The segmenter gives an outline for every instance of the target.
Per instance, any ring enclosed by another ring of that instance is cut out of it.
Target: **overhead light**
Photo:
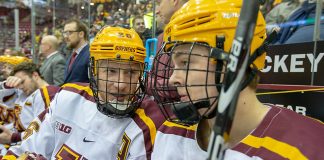
[[[81,6],[81,9],[84,9],[84,6]]]
[[[93,6],[95,4],[92,2],[89,4]]]

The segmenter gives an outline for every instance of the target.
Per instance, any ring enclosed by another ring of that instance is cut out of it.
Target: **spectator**
[[[135,16],[132,21],[133,26],[132,27],[140,36],[143,41],[144,46],[145,44],[146,39],[148,39],[152,37],[151,32],[151,30],[145,27],[144,19],[143,16]]]
[[[189,0],[175,0],[170,3],[170,1],[166,0],[159,0],[157,1],[159,5],[156,11],[156,15],[161,19],[162,28],[164,29],[164,26],[168,24],[173,14]]]
[[[14,51],[13,53],[12,49],[9,48],[5,49],[5,50],[3,54],[6,55],[14,56],[12,55],[14,55]]]
[[[315,21],[310,21],[310,20],[315,18],[316,2],[317,1],[311,2],[313,1],[305,1],[305,3],[304,1],[299,9],[298,9],[293,13],[291,15],[285,24],[281,25],[280,27],[280,31],[278,34],[277,39],[272,43],[281,44],[290,43],[301,42],[307,40],[312,41],[312,37],[313,33],[309,33],[313,30],[314,22]],[[287,42],[286,42],[294,33],[295,35],[292,41],[292,39]],[[301,30],[296,34],[295,33],[297,30],[302,29],[300,28],[304,28]],[[306,31],[308,32],[306,34],[305,31]],[[323,25],[320,26],[323,27]]]
[[[168,24],[170,20],[172,15],[188,1],[186,0],[175,0],[171,2],[170,4],[168,0],[159,0],[158,3],[159,3],[159,7],[158,7],[156,12],[157,16],[157,18],[159,21],[158,25],[159,27],[164,29],[165,25],[167,25]],[[151,85],[154,83],[158,84],[157,85],[161,84],[166,80],[164,79],[168,79],[171,73],[167,73],[163,70],[163,66],[162,68],[155,68],[155,63],[152,68],[152,71],[156,70],[160,71],[149,75],[152,77],[147,80],[149,80],[147,94],[152,95],[151,90]],[[170,63],[170,60],[168,56],[162,55],[160,56],[157,52],[156,58],[160,58],[158,59],[166,64]],[[161,33],[158,37],[158,43],[157,50],[159,51],[162,45],[163,39],[163,33]],[[177,94],[170,90],[169,94],[164,94],[168,92],[163,93],[164,96],[170,96],[174,98],[177,98]],[[154,78],[154,77],[157,77],[156,81],[150,81],[155,79]]]
[[[57,50],[59,45],[58,40],[55,36],[51,35],[47,35],[42,38],[40,46],[40,51],[41,55],[45,58],[40,68],[40,73],[43,77],[46,82],[51,85],[55,85],[58,86],[62,84],[64,80],[65,59],[64,58]]]
[[[89,82],[88,72],[89,62],[89,46],[87,41],[89,34],[88,35],[88,30],[85,24],[79,20],[73,19],[74,20],[67,21],[64,27],[64,29],[63,33],[64,39],[67,44],[67,47],[73,50],[72,53],[68,59],[66,63],[66,65],[64,75],[64,83],[73,82]]]
[[[54,34],[55,36],[58,40],[59,47],[58,48],[59,53],[63,55],[65,59],[67,59],[69,55],[66,55],[71,52],[67,46],[66,47],[66,43],[65,43],[61,32],[57,29],[58,30],[53,31],[56,33]]]
[[[278,28],[280,24],[286,22],[289,17],[293,12],[299,8],[300,4],[300,0],[289,0],[291,1],[282,2],[276,6],[266,15],[267,33],[271,33],[274,28]]]
[[[315,20],[311,21],[311,19],[315,19],[316,9],[317,8],[313,5],[317,5],[305,1],[301,9],[295,13],[293,14],[295,14],[309,7],[311,10],[309,14],[305,20],[309,20],[310,23],[306,23],[306,24],[297,28],[295,32],[293,32],[289,38],[284,42],[285,44],[298,43],[309,42],[313,41],[313,35],[315,23]],[[324,38],[324,25],[321,18],[320,28],[319,28],[321,32],[320,33],[320,39],[323,40]],[[322,10],[322,14],[320,15],[323,15],[324,11],[324,7]],[[316,3],[316,2],[317,1],[313,2]],[[308,5],[305,4],[308,3]]]
[[[144,18],[140,16],[137,16],[133,18],[132,24],[133,24],[132,28],[139,34],[145,33],[144,32],[146,28],[145,27]]]

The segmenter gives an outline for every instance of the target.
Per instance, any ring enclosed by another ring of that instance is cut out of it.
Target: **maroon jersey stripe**
[[[60,87],[56,86],[47,86],[47,89],[50,100],[51,100],[55,97],[56,93],[60,90]]]
[[[161,132],[167,134],[172,134],[180,136],[187,138],[195,139],[195,134],[196,126],[187,127],[185,126],[180,125],[167,121],[159,128],[160,133]]]
[[[90,101],[95,102],[92,91],[89,86],[87,86],[83,83],[69,83],[64,85],[63,86],[63,90],[65,90],[73,92],[78,94],[86,99]],[[78,85],[81,84],[83,85]]]
[[[37,116],[41,122],[43,122],[46,114],[47,112],[48,114],[49,110],[48,108],[43,111]]]
[[[8,151],[4,157],[2,158],[6,158],[6,156],[10,156],[11,155],[16,157],[17,158],[19,157],[14,153],[12,151],[8,150]]]
[[[144,137],[146,152],[147,159],[151,159],[151,153],[153,149],[153,145],[155,138],[157,129],[160,127],[165,120],[164,116],[162,114],[159,109],[157,104],[149,97],[145,97],[145,98],[136,112],[136,113],[133,117],[133,119],[138,126],[138,127],[142,129]],[[143,119],[145,119],[148,121],[143,121]]]
[[[145,97],[145,98],[141,104],[140,108],[144,109],[145,115],[147,115],[153,121],[156,128],[158,128],[162,125],[165,120],[165,118],[159,108],[158,104],[153,100],[149,97]]]
[[[154,140],[154,137],[151,137],[151,132],[148,124],[147,124],[141,119],[139,114],[138,113],[138,112],[133,116],[133,119],[138,126],[142,131],[144,136],[144,140],[146,152],[146,156],[148,160],[149,160],[151,159],[151,155],[153,148],[152,140]],[[140,109],[137,110],[139,111]],[[156,136],[156,133],[155,134]]]
[[[290,110],[284,108],[280,108],[272,106],[268,113],[256,129],[252,132],[251,136],[257,137],[255,141],[256,144],[260,144],[259,147],[247,146],[241,143],[234,147],[233,149],[241,152],[251,156],[255,155],[265,159],[285,159],[285,157],[292,157],[298,155],[304,156],[310,159],[324,159],[324,152],[320,151],[324,148],[324,128],[323,123],[314,119],[309,118],[298,114]],[[267,138],[271,140],[272,147],[267,146],[270,141],[264,142],[262,141]],[[277,147],[278,146],[288,146],[283,148]],[[260,140],[262,140],[261,144]],[[282,158],[278,158],[278,156]]]
[[[10,100],[15,96],[16,92],[13,93],[13,94],[3,97],[3,102],[6,102]]]

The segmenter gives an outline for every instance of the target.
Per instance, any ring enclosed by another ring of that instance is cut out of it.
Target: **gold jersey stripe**
[[[43,94],[45,99],[46,107],[47,109],[50,105],[50,96],[49,96],[47,87],[43,87],[42,90],[43,88]]]
[[[27,158],[26,154],[22,154],[19,158],[17,158],[13,155],[6,155],[1,159],[4,160],[25,160],[23,159]]]
[[[166,121],[162,124],[169,127],[176,127],[185,129],[189,130],[196,131],[197,125],[198,124],[190,126],[185,126],[178,124],[168,121]]]
[[[138,114],[139,117],[149,128],[151,140],[152,146],[154,143],[154,142],[156,135],[156,127],[152,119],[145,114],[144,109],[139,109],[141,108],[137,109],[135,113]]]
[[[279,141],[270,137],[266,137],[262,138],[251,135],[249,135],[241,141],[243,143],[254,148],[258,148],[262,147],[279,155],[285,158],[292,160],[307,160],[307,157],[306,157],[301,153],[299,149],[286,143]]]
[[[93,96],[93,93],[89,86],[83,86],[72,83],[69,83],[65,84],[61,87],[70,87],[75,88],[79,90],[82,90],[86,92],[91,96]]]

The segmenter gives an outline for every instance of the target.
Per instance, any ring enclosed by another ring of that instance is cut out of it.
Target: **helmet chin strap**
[[[244,80],[242,83],[242,87],[241,90],[243,90],[253,79],[257,74],[259,71],[257,67],[253,64],[254,61],[264,53],[268,51],[268,47],[271,43],[277,36],[277,32],[275,30],[269,34],[267,38],[266,38],[261,46],[256,49],[250,57],[248,63],[249,67],[252,63],[253,67],[251,68],[250,66],[247,71],[248,75]]]
[[[172,107],[172,110],[179,120],[184,122],[189,125],[192,125],[198,123],[201,118],[201,116],[198,111],[198,109],[204,108],[208,108],[210,105],[210,104],[209,100],[202,100],[204,101],[200,101],[193,104],[189,102],[179,103],[180,104],[175,104],[175,107]]]

